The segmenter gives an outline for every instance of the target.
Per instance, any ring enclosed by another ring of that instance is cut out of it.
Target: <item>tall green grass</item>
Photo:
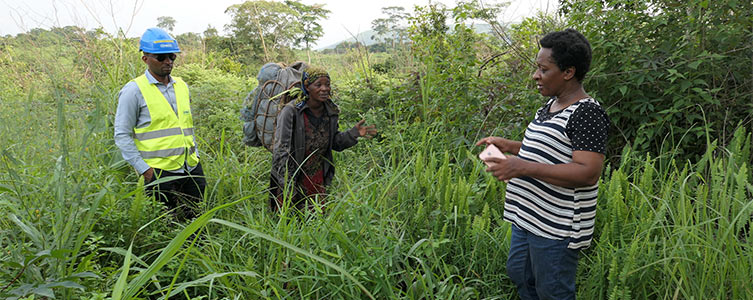
[[[717,147],[715,142],[710,144],[702,160],[696,163],[676,161],[670,157],[656,158],[626,149],[618,168],[606,175],[600,190],[597,218],[597,231],[594,244],[582,260],[579,276],[581,294],[588,298],[628,299],[632,298],[691,299],[750,299],[753,295],[753,288],[749,278],[753,265],[753,238],[749,229],[753,218],[753,189],[749,163],[750,159],[751,135],[739,127],[732,141],[726,148]],[[670,161],[663,172],[657,167],[662,159]]]
[[[366,150],[345,154],[343,166],[358,156],[371,156],[376,165],[367,173],[355,164],[343,171],[324,215],[307,215],[303,219],[287,214],[276,216],[256,208],[238,223],[220,220],[212,221],[247,233],[239,236],[227,228],[217,227],[208,230],[206,249],[196,249],[195,265],[213,261],[212,275],[253,270],[258,276],[234,276],[226,278],[224,287],[247,297],[362,298],[367,297],[399,299],[440,298],[445,299],[512,298],[515,290],[505,276],[504,264],[509,242],[509,225],[501,220],[503,185],[483,173],[482,166],[468,149],[439,152],[431,135],[425,134],[424,139],[404,150],[393,148],[396,158]],[[685,299],[695,298],[744,299],[753,296],[748,279],[753,261],[748,254],[752,246],[750,234],[744,230],[753,212],[749,171],[744,159],[750,152],[750,135],[741,130],[726,152],[738,154],[715,158],[710,148],[707,165],[685,163],[683,168],[671,167],[667,173],[656,173],[657,159],[625,151],[620,166],[606,175],[600,192],[596,234],[592,247],[584,251],[578,275],[579,297],[586,299],[658,298]],[[262,203],[267,197],[261,194],[255,201]],[[398,141],[391,141],[387,147],[397,147]],[[232,262],[223,266],[216,262]]]
[[[0,298],[54,297],[62,299],[205,298],[218,299],[514,299],[516,291],[504,272],[511,226],[502,220],[504,185],[487,174],[468,142],[476,132],[462,134],[442,122],[379,118],[382,136],[335,155],[338,172],[323,213],[272,213],[266,208],[270,154],[261,148],[240,148],[234,120],[197,119],[200,154],[209,180],[201,217],[188,224],[175,223],[161,204],[143,194],[143,186],[112,143],[112,122],[117,92],[125,82],[143,71],[134,45],[104,41],[86,46],[61,45],[66,55],[83,54],[90,60],[53,64],[54,59],[33,61],[47,66],[43,74],[50,85],[41,90],[17,87],[28,94],[0,99],[0,207],[5,213],[0,220]],[[577,278],[579,299],[752,299],[750,278],[753,274],[753,239],[749,229],[753,207],[750,162],[751,135],[740,128],[731,142],[722,146],[711,140],[701,161],[680,161],[668,154],[655,156],[627,149],[602,177],[593,246],[583,252]],[[232,96],[244,93],[221,84],[239,75],[202,79],[201,61],[191,61],[195,78],[197,115],[233,115]],[[371,96],[384,97],[382,111],[393,117],[406,113],[404,101],[413,101],[427,112],[437,108],[417,90],[413,98],[387,88]],[[358,121],[357,112],[345,112],[341,126],[343,130]],[[342,84],[341,95],[358,95],[363,86]],[[67,79],[74,75],[91,84],[72,87]],[[354,110],[362,106],[347,102],[340,105]],[[426,87],[440,84],[429,79],[423,83]],[[253,79],[241,78],[235,89]],[[425,117],[421,109],[414,116]]]

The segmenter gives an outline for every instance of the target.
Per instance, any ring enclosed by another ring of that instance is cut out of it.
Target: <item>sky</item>
[[[175,19],[174,35],[189,32],[201,33],[211,25],[223,34],[231,18],[225,13],[226,7],[244,2],[244,0],[171,0],[154,1],[138,0],[0,0],[0,36],[13,35],[35,28],[49,28],[73,25],[89,29],[103,27],[107,32],[114,33],[121,30],[129,37],[139,37],[147,28],[156,26],[159,16],[169,16]],[[386,0],[374,1],[352,0],[302,0],[306,5],[321,4],[331,12],[327,20],[320,21],[325,33],[317,42],[314,48],[324,47],[348,38],[360,32],[370,30],[372,20],[383,17],[381,8],[391,6],[402,6],[411,12],[413,6],[439,2],[453,8],[456,0]],[[498,19],[507,22],[518,21],[527,16],[533,16],[537,10],[555,12],[557,0],[510,0],[511,4]],[[499,0],[484,0],[485,3],[499,2]]]

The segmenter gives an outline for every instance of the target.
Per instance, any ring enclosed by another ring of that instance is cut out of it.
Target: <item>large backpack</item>
[[[257,77],[259,85],[251,91],[245,99],[240,112],[240,118],[243,123],[243,141],[246,146],[263,146],[271,152],[274,144],[274,136],[277,116],[282,108],[290,99],[289,95],[282,93],[300,84],[301,75],[306,66],[305,62],[297,62],[287,67],[279,63],[267,63],[260,70]]]

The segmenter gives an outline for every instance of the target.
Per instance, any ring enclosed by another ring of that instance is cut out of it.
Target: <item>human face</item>
[[[568,80],[573,78],[574,68],[569,68],[564,71],[559,68],[552,57],[552,48],[541,48],[536,59],[537,68],[532,78],[536,81],[538,90],[542,96],[559,96],[565,88]]]
[[[142,59],[147,65],[151,73],[157,77],[163,78],[167,76],[171,73],[173,66],[174,60],[178,57],[173,53],[160,54],[144,53]]]
[[[331,88],[330,84],[330,80],[327,76],[323,76],[318,78],[307,86],[307,91],[310,95],[310,99],[317,102],[322,103],[329,99],[330,97]]]

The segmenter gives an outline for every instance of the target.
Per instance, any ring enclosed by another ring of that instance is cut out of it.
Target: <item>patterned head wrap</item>
[[[301,82],[301,88],[304,97],[308,97],[308,92],[305,87],[314,82],[321,77],[325,77],[330,78],[329,74],[324,68],[317,66],[310,66],[302,73]]]

